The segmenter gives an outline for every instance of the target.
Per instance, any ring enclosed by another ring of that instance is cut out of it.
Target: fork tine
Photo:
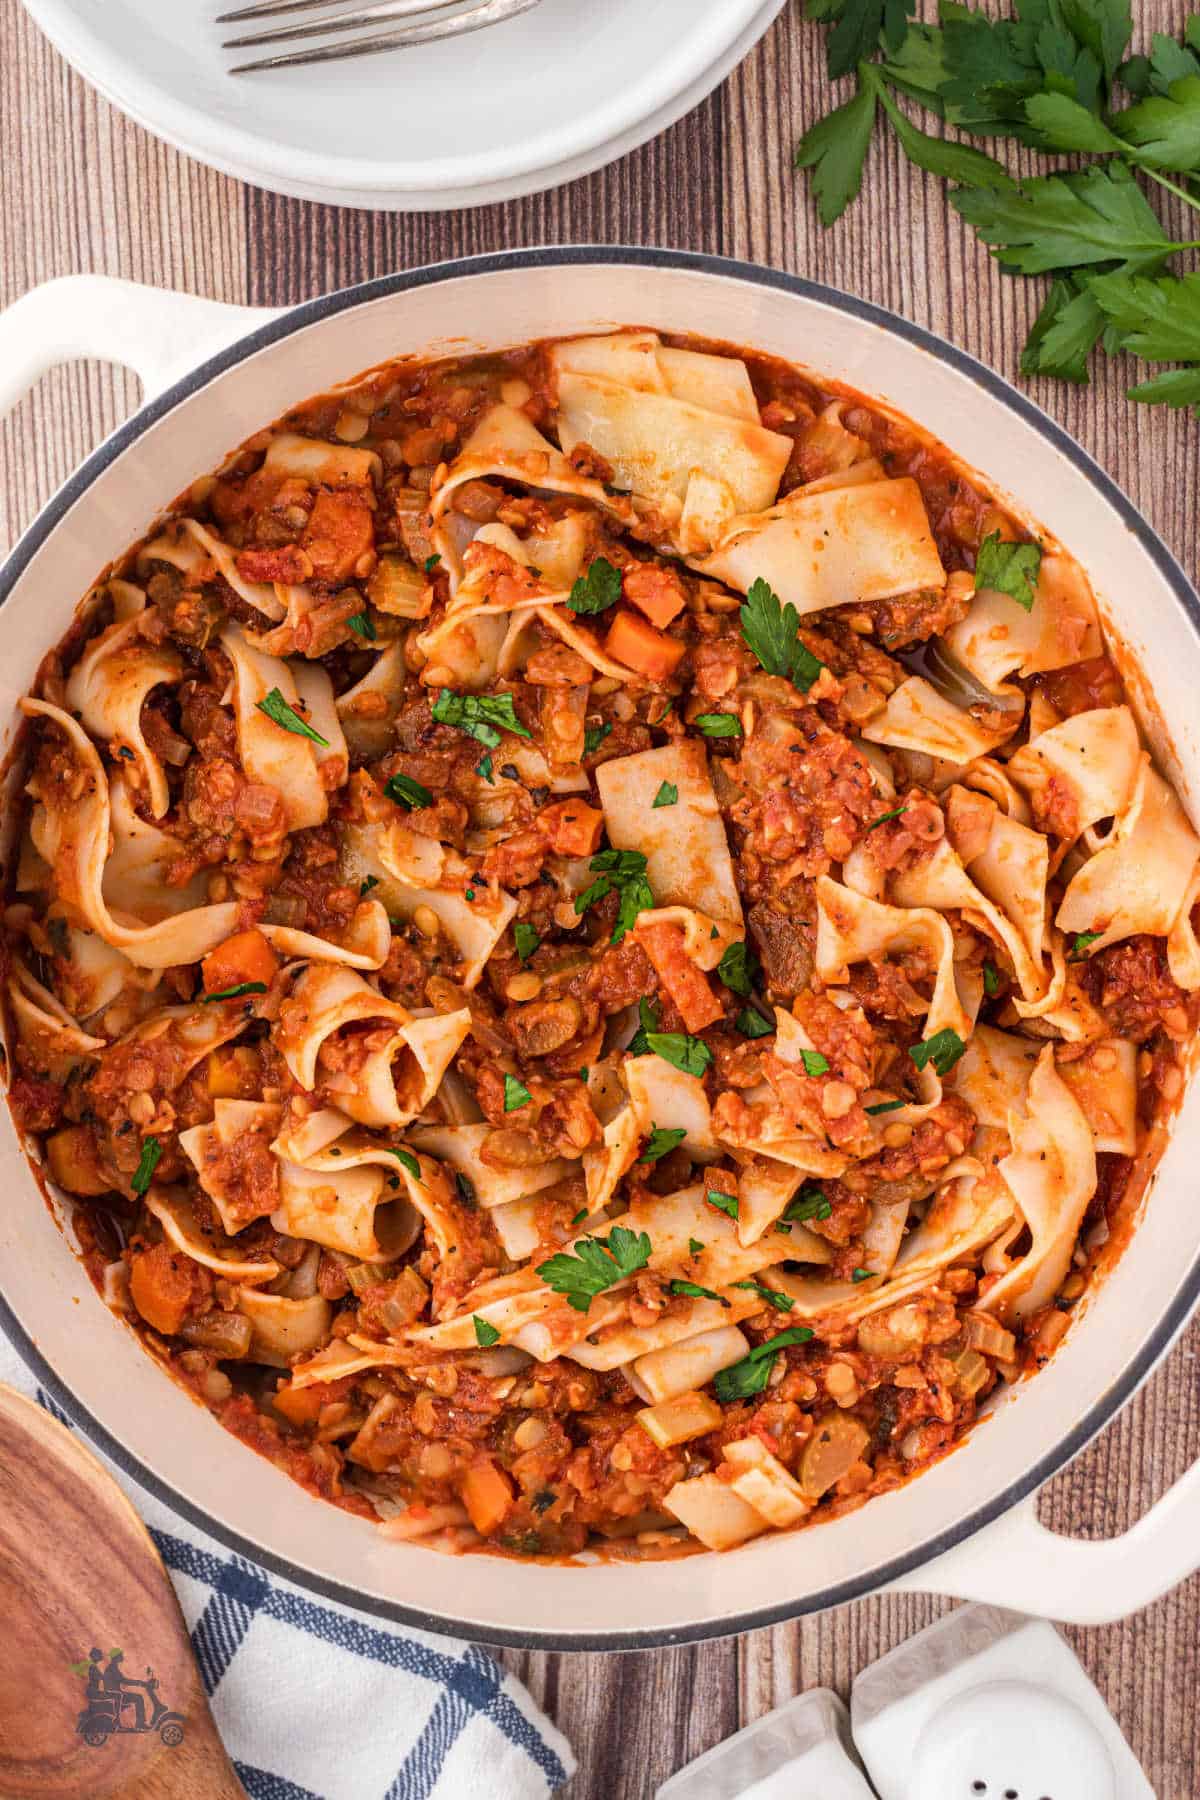
[[[258,0],[255,4],[247,5],[217,16],[215,23],[237,23],[287,13],[313,10],[337,4],[339,0]]]
[[[451,18],[424,25],[410,26],[370,37],[273,56],[232,68],[229,73],[238,74],[352,58],[439,41],[465,34],[517,17],[539,4],[541,0],[481,0],[480,4]]]
[[[426,15],[462,4],[462,0],[372,0],[350,13],[336,15],[308,24],[290,24],[225,40],[223,48],[255,47],[285,40],[294,40],[347,31],[366,25],[418,15]]]

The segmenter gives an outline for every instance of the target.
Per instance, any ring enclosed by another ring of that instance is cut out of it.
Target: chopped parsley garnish
[[[149,1136],[143,1141],[138,1166],[131,1179],[131,1187],[134,1193],[140,1196],[144,1195],[149,1188],[156,1168],[162,1155],[162,1147],[156,1136]]]
[[[930,1064],[939,1076],[946,1076],[965,1052],[966,1044],[952,1028],[943,1028],[927,1040],[910,1048],[909,1057],[919,1071]]]
[[[647,1032],[647,1049],[658,1055],[680,1071],[701,1078],[713,1060],[713,1053],[707,1044],[701,1039],[688,1034]]]
[[[359,886],[359,898],[365,897],[371,890],[379,885],[379,878],[369,875],[362,880]]]
[[[801,1222],[811,1219],[825,1220],[831,1216],[832,1206],[823,1192],[818,1190],[807,1194],[803,1193],[791,1202],[782,1215],[784,1220],[790,1222]]]
[[[387,1147],[413,1179],[418,1181],[422,1180],[420,1165],[416,1156],[410,1151],[392,1146]]]
[[[597,614],[611,608],[620,599],[622,588],[622,573],[602,556],[597,556],[592,562],[584,575],[575,580],[566,604],[575,614]]]
[[[793,1309],[795,1302],[790,1296],[780,1290],[770,1288],[752,1279],[748,1279],[732,1284],[737,1288],[753,1292],[776,1310],[782,1312],[789,1312]]]
[[[868,825],[867,832],[872,832],[880,826],[901,816],[909,809],[902,805],[879,816]]]
[[[788,679],[802,692],[807,693],[825,666],[805,645],[799,635],[799,616],[793,603],[783,605],[766,581],[760,577],[754,581],[740,610],[741,629],[744,640],[761,665],[768,673]]]
[[[585,728],[584,741],[584,755],[594,754],[606,738],[611,734],[613,727],[610,723],[603,723],[597,726],[589,726]]]
[[[358,636],[367,641],[373,642],[377,640],[377,630],[369,615],[364,612],[360,612],[350,617],[347,622],[351,630]]]
[[[639,1163],[654,1163],[666,1156],[682,1142],[686,1135],[686,1128],[662,1128],[653,1124],[645,1149],[637,1159]]]
[[[1027,612],[1032,611],[1043,552],[1039,544],[1005,542],[996,531],[984,538],[977,553],[974,581],[976,591],[985,590],[1002,592],[1012,598]]]
[[[647,859],[643,852],[609,849],[600,852],[589,861],[589,870],[598,877],[574,902],[574,910],[578,916],[612,892],[618,894],[618,911],[610,941],[615,944],[620,942],[635,923],[640,912],[652,908],[656,902],[646,876]]]
[[[739,1012],[735,1020],[736,1029],[747,1038],[756,1039],[771,1035],[777,1030],[775,1024],[767,1020],[755,1008],[747,1007]]]
[[[689,1240],[689,1254],[694,1257],[702,1254],[705,1248],[704,1244],[698,1240],[691,1238]]]
[[[267,984],[257,981],[248,981],[223,990],[202,993],[200,999],[202,1003],[218,1002],[251,994],[267,993]]]
[[[473,1207],[477,1205],[476,1191],[473,1183],[467,1175],[457,1169],[454,1174],[455,1185],[461,1199],[468,1206]]]
[[[514,941],[519,960],[526,964],[541,942],[540,936],[535,927],[527,922],[521,921],[514,925]]]
[[[572,1226],[576,1225],[588,1216],[589,1208],[585,1205],[572,1217],[571,1222]]]
[[[1102,934],[1094,931],[1076,934],[1071,944],[1069,954],[1069,961],[1085,960],[1090,947]]]
[[[493,768],[493,758],[490,752],[483,756],[477,765],[475,772],[490,785],[494,785],[495,779]]]
[[[1001,980],[998,970],[990,961],[985,961],[982,970],[982,975],[985,992],[989,997],[993,997],[999,992]]]
[[[441,564],[441,558],[439,554],[433,553],[426,558],[424,564],[424,569],[426,573],[431,573]]]
[[[801,1345],[811,1340],[814,1334],[809,1327],[790,1327],[752,1349],[747,1356],[717,1373],[713,1383],[717,1400],[726,1404],[750,1397],[766,1389],[778,1354],[788,1345]]]
[[[830,1066],[826,1057],[820,1052],[809,1049],[802,1049],[800,1053],[803,1066],[807,1075],[814,1077],[827,1073]]]
[[[869,1106],[864,1109],[867,1116],[876,1116],[892,1112],[901,1109],[909,1103],[906,1099],[895,1099]]]
[[[627,1055],[634,1057],[650,1054],[648,1034],[656,1031],[659,1020],[659,1007],[657,1002],[643,997],[638,1000],[639,1024],[627,1047]]]
[[[293,734],[302,736],[325,748],[329,748],[329,742],[309,725],[286,700],[277,687],[270,690],[263,700],[256,702],[257,709],[279,726]]]
[[[432,802],[432,792],[418,781],[402,773],[391,776],[384,786],[385,796],[399,804],[408,811],[429,806]]]
[[[729,712],[712,712],[698,715],[693,722],[705,737],[714,738],[728,738],[739,737],[743,735],[741,723],[737,715]]]
[[[758,970],[757,960],[745,939],[727,946],[717,966],[717,975],[727,988],[743,998],[749,998]]]
[[[531,1097],[528,1088],[520,1081],[509,1073],[504,1074],[503,1109],[505,1113],[510,1113],[523,1107],[530,1102]]]
[[[665,781],[661,783],[652,803],[652,809],[664,808],[674,806],[678,801],[678,786]]]
[[[690,1281],[681,1279],[672,1279],[668,1285],[670,1293],[674,1296],[679,1295],[713,1300],[726,1307],[731,1306],[729,1300],[721,1296],[711,1289]]]
[[[594,1297],[647,1265],[651,1252],[651,1240],[646,1233],[636,1233],[614,1224],[607,1238],[585,1237],[575,1244],[573,1253],[559,1253],[538,1267],[536,1272],[554,1292],[564,1295],[575,1310],[586,1314]]]
[[[481,1347],[489,1347],[498,1342],[501,1334],[499,1329],[478,1315],[472,1315],[474,1329],[477,1344]]]
[[[459,729],[492,751],[500,746],[502,729],[527,738],[533,733],[517,719],[512,693],[493,695],[460,694],[443,687],[432,707],[432,716],[437,722]]]
[[[705,1200],[717,1210],[724,1213],[732,1219],[737,1220],[739,1216],[739,1205],[737,1196],[730,1194],[718,1189],[708,1189],[705,1194]]]
[[[856,1284],[875,1277],[876,1272],[861,1267],[855,1268],[852,1272],[852,1281]]]

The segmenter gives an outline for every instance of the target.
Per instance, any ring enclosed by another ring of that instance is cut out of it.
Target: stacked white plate
[[[753,47],[780,10],[784,0],[548,0],[518,19],[456,40],[305,68],[231,76],[227,70],[247,53],[222,51],[220,41],[232,31],[213,22],[228,0],[24,0],[27,10],[73,67],[119,109],[172,145],[229,175],[303,199],[384,210],[425,211],[507,200],[588,174],[658,134],[702,100]]]

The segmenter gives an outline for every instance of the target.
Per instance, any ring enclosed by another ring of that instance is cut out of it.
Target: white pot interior
[[[1188,1168],[1200,1153],[1200,1095],[1193,1088],[1179,1117],[1142,1223],[1126,1253],[1041,1377],[1010,1393],[959,1450],[921,1479],[841,1520],[795,1536],[758,1541],[731,1554],[649,1565],[535,1566],[479,1555],[462,1564],[380,1538],[370,1526],[313,1499],[233,1439],[169,1382],[92,1290],[30,1178],[6,1112],[0,1128],[0,1180],[9,1198],[0,1213],[0,1292],[57,1380],[162,1487],[268,1562],[289,1564],[293,1579],[338,1585],[368,1606],[396,1609],[472,1636],[555,1643],[715,1634],[844,1598],[938,1548],[1075,1450],[1167,1346],[1200,1277],[1200,1223]],[[1088,569],[1103,607],[1132,651],[1170,731],[1170,750],[1194,815],[1200,795],[1200,607],[1188,614],[1181,577],[1065,450],[966,367],[838,304],[707,267],[595,262],[485,265],[349,304],[293,327],[180,398],[102,468],[27,562],[0,609],[0,714],[7,748],[16,701],[99,570],[146,530],[160,506],[237,443],[300,399],[391,356],[510,345],[541,336],[639,324],[755,345],[859,388],[922,423],[1025,513],[1057,535]]]

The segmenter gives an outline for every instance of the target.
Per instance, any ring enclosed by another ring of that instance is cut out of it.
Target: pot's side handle
[[[966,1541],[890,1585],[894,1590],[934,1593],[986,1603],[1077,1625],[1096,1625],[1123,1619],[1165,1594],[1200,1567],[1200,1466],[1198,1462],[1129,1530],[1116,1538],[1094,1541],[1066,1538],[1047,1529],[1037,1518],[1036,1497],[1024,1501]]]
[[[45,371],[59,364],[86,357],[120,364],[133,369],[142,383],[144,400],[150,399],[196,365],[279,314],[271,310],[234,306],[110,277],[83,275],[55,279],[28,292],[0,314],[0,418],[7,414]]]

